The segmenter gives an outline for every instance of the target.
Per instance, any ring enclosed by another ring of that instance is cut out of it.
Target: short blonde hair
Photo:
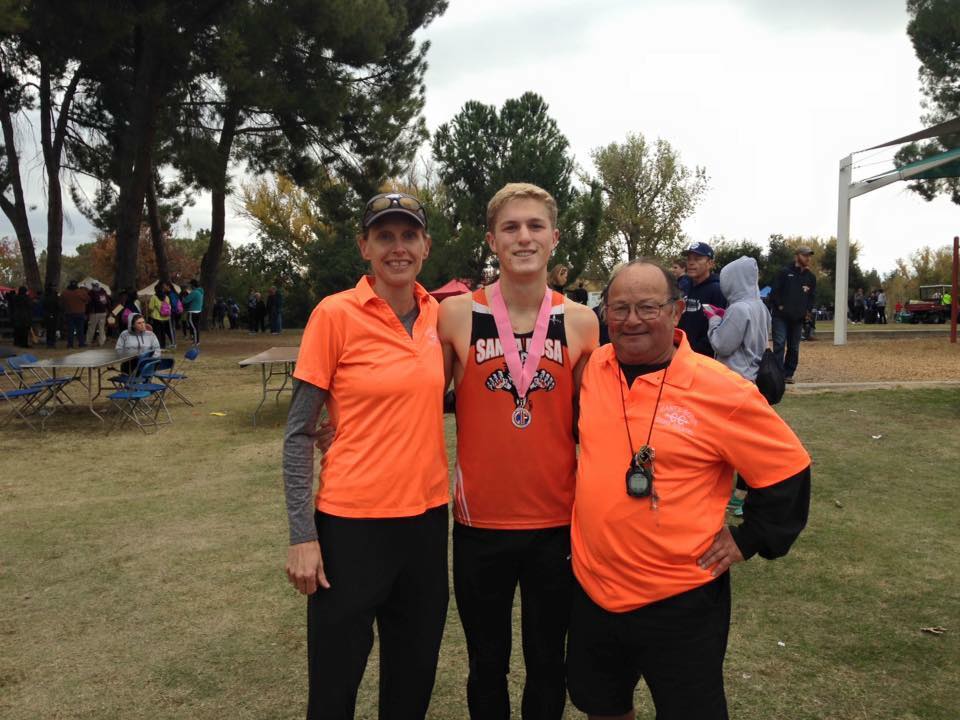
[[[556,201],[550,193],[535,185],[528,183],[508,183],[491,198],[488,204],[486,217],[488,229],[493,231],[498,213],[510,201],[520,199],[532,199],[543,203],[547,210],[551,225],[555,228],[557,224],[558,212]]]

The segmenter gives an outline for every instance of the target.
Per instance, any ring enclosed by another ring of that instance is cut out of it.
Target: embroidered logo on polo
[[[656,423],[659,426],[664,426],[686,435],[693,435],[695,429],[698,424],[698,420],[691,410],[682,406],[671,404],[667,404],[662,406],[657,416]]]

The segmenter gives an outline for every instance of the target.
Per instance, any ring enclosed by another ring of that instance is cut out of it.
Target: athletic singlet
[[[456,390],[456,410],[458,447],[453,517],[462,524],[489,529],[534,529],[568,525],[571,521],[577,455],[573,435],[573,380],[565,330],[563,296],[553,291],[551,315],[543,354],[526,396],[525,408],[529,414],[529,424],[523,427],[525,416],[503,354],[494,319],[483,289],[473,294],[471,342],[463,376]],[[525,361],[533,332],[516,335],[521,359]]]

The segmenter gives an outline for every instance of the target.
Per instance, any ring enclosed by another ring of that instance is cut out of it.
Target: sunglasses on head
[[[366,205],[362,226],[367,227],[381,213],[392,208],[398,208],[408,211],[416,216],[426,228],[426,216],[423,204],[415,197],[402,193],[388,193],[375,196],[370,199]]]

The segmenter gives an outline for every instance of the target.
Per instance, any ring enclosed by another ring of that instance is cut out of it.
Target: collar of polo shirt
[[[680,388],[689,388],[692,384],[695,372],[696,363],[691,361],[697,359],[689,344],[684,332],[678,328],[675,328],[673,341],[676,349],[668,369],[665,382],[669,385]],[[607,351],[606,357],[601,356],[601,361],[616,369],[618,361],[613,345],[609,344],[603,346],[595,352]],[[652,384],[660,383],[660,372],[652,372],[641,375],[636,379]]]
[[[373,276],[363,275],[358,282],[355,288],[362,305],[366,305],[372,300],[379,297],[373,289]],[[415,281],[413,289],[414,296],[420,306],[430,297],[428,291],[419,283]]]

